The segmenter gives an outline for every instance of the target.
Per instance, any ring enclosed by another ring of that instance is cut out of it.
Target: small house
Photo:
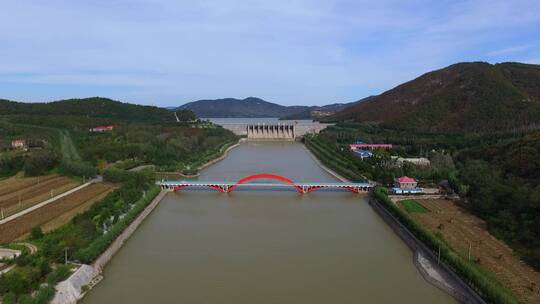
[[[413,189],[417,187],[418,183],[416,179],[410,177],[404,176],[401,177],[396,179],[395,181],[395,185],[393,185],[397,188],[404,189]]]
[[[88,130],[91,132],[99,132],[97,133],[111,131],[115,128],[114,127],[113,125],[106,125],[104,126],[97,126]]]

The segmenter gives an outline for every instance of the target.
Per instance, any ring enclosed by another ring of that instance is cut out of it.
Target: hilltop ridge
[[[415,79],[400,85],[368,100],[342,110],[331,117],[332,120],[339,121],[373,122],[392,128],[430,132],[480,132],[507,131],[519,129],[540,127],[540,65],[536,65],[511,62],[507,63],[493,64],[482,62],[467,62],[451,65],[442,69],[426,73]]]

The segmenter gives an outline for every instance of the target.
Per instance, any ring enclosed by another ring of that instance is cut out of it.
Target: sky
[[[317,105],[353,101],[383,92],[426,72],[464,61],[486,61],[492,63],[511,61],[540,64],[540,0],[465,0],[461,1],[341,0],[316,1],[298,0],[201,0],[195,1],[163,0],[3,0],[0,6],[0,98],[31,102],[99,96],[135,103],[162,106],[177,106],[193,100],[230,97],[241,98],[254,96],[285,105]]]

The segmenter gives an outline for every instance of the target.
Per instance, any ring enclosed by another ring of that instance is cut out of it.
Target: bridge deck
[[[301,193],[309,193],[319,189],[340,189],[350,191],[355,193],[368,192],[375,186],[368,183],[277,183],[255,182],[236,182],[236,183],[220,181],[213,182],[209,181],[162,181],[157,183],[162,189],[173,191],[178,191],[187,188],[209,188],[217,190],[220,192],[227,193],[232,191],[237,188],[247,189],[262,188],[276,188],[280,189],[291,188],[296,190]]]
[[[206,181],[202,182],[196,181],[162,181],[157,183],[160,185],[166,185],[175,186],[179,185],[198,186],[209,186],[214,185],[231,186],[235,185],[239,187],[278,187],[289,187],[292,185],[280,183],[250,183],[236,184],[235,182],[217,181]],[[329,187],[373,187],[373,185],[368,183],[296,183],[297,186],[312,187],[316,186]]]

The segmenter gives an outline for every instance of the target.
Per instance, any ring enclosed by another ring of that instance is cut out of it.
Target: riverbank
[[[394,231],[407,245],[413,253],[413,263],[415,267],[427,282],[451,295],[462,303],[486,303],[450,269],[444,265],[437,263],[437,258],[427,249],[423,243],[419,240],[409,231],[382,206],[371,197],[369,201],[372,207]],[[304,145],[305,148],[314,160],[322,169],[343,182],[351,182],[351,181],[324,165],[308,147]]]
[[[103,269],[116,253],[121,249],[124,244],[153,210],[155,209],[168,192],[162,189],[157,196],[152,201],[137,217],[91,265],[82,264],[68,279],[59,283],[56,287],[56,293],[51,303],[54,304],[74,304],[78,301],[83,298],[85,294],[101,281]]]
[[[200,171],[226,158],[229,152],[233,149],[237,147],[242,143],[246,141],[246,139],[244,138],[240,138],[237,143],[234,144],[226,148],[221,154],[221,155],[208,161],[197,168],[197,174],[189,175],[191,174],[185,174],[181,172],[155,172],[158,174],[162,174],[167,175],[167,174],[180,176],[186,178],[195,178],[200,176]]]
[[[303,145],[303,146],[307,151],[311,157],[317,164],[318,166],[339,180],[343,182],[347,182],[347,183],[351,182],[351,181],[344,177],[340,175],[340,174],[326,166],[318,159],[306,145]]]
[[[200,171],[222,160],[226,158],[229,152],[233,149],[239,146],[240,146],[241,143],[246,141],[246,139],[244,138],[240,138],[237,143],[230,146],[224,150],[220,156],[209,161],[198,167],[198,173],[194,176],[198,176],[200,175]]]

